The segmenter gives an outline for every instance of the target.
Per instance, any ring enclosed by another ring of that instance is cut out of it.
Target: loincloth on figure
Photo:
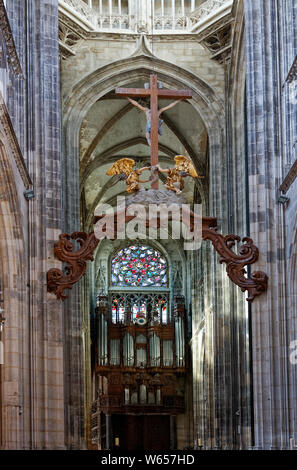
[[[164,121],[160,119],[159,118],[158,125],[158,133],[161,137],[162,133],[162,125]],[[148,120],[147,123],[146,128],[146,132],[151,133],[151,120]]]

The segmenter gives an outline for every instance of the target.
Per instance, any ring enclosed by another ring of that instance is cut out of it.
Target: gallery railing
[[[128,0],[119,0],[115,2],[111,0],[59,0],[60,8],[75,15],[89,24],[92,30],[106,32],[142,32],[150,34],[153,27],[153,32],[167,34],[186,32],[190,33],[197,24],[204,21],[208,17],[215,16],[218,10],[233,2],[230,0],[208,0],[201,2],[198,0],[192,0],[188,2],[181,0],[178,3],[173,0],[169,2],[164,0],[154,0],[153,7],[153,16],[151,9],[151,0],[142,0],[140,8],[135,9],[135,3]],[[199,3],[201,4],[196,8]]]

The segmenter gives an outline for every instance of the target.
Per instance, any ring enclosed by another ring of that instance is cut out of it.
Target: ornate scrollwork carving
[[[5,6],[2,0],[0,2],[0,30],[2,34],[3,38],[5,42],[7,55],[8,64],[14,73],[18,76],[23,77],[23,74],[19,59],[16,48],[9,20],[7,15]]]
[[[88,234],[84,232],[74,232],[71,236],[67,234],[61,234],[59,237],[59,241],[55,244],[54,253],[59,260],[66,263],[65,273],[60,269],[54,268],[49,270],[47,274],[47,286],[48,292],[54,293],[59,300],[64,300],[68,297],[64,293],[65,289],[72,289],[72,286],[82,278],[86,271],[86,263],[88,260],[93,261],[93,255],[99,241],[92,232]],[[79,250],[75,251],[75,244],[69,240],[75,240],[80,246]]]
[[[226,270],[229,277],[233,283],[240,287],[243,292],[248,291],[249,297],[248,295],[247,301],[253,301],[256,296],[259,295],[267,290],[268,280],[268,276],[263,272],[259,271],[252,273],[251,278],[246,277],[246,271],[244,267],[255,263],[259,257],[259,250],[254,244],[252,239],[247,237],[242,240],[242,244],[239,249],[239,254],[234,253],[232,250],[236,243],[241,241],[240,237],[236,235],[230,235],[224,236],[217,233],[215,228],[211,228],[202,230],[202,235],[204,240],[210,240],[214,247],[221,257],[219,261],[227,265]]]
[[[237,254],[232,250],[236,243],[241,241],[240,237],[236,235],[230,235],[224,236],[218,233],[216,227],[216,218],[203,217],[202,222],[202,236],[203,240],[210,240],[214,247],[221,257],[219,263],[226,263],[226,270],[229,277],[233,283],[240,287],[243,292],[248,291],[248,296],[247,301],[253,301],[255,297],[261,294],[267,290],[268,280],[268,276],[263,272],[259,271],[252,273],[250,278],[246,276],[245,266],[253,264],[259,259],[259,250],[254,244],[252,238],[244,238]],[[73,285],[83,277],[86,271],[86,262],[89,260],[93,261],[93,254],[99,242],[94,233],[76,232],[70,236],[66,234],[60,235],[59,240],[56,244],[54,251],[57,258],[66,263],[66,273],[59,269],[52,269],[48,271],[47,276],[48,291],[54,293],[58,299],[65,300],[66,296],[64,293],[65,289],[71,289]],[[80,246],[80,250],[74,251],[76,246],[69,240],[75,240]],[[134,216],[126,216],[126,222],[130,220]],[[117,225],[115,220],[115,234],[117,230]],[[193,219],[190,226],[194,227]],[[158,226],[160,226],[160,221],[158,220]],[[95,221],[101,218],[98,216]]]

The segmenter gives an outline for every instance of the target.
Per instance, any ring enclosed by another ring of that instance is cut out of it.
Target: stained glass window
[[[112,261],[111,270],[111,285],[114,287],[167,287],[167,264],[165,259],[159,251],[147,246],[130,246],[119,251]]]
[[[112,314],[112,322],[115,323],[127,321],[131,320],[131,321],[136,322],[141,317],[149,319],[152,321],[157,322],[167,323],[168,319],[168,294],[166,293],[123,293],[112,293],[110,297]]]

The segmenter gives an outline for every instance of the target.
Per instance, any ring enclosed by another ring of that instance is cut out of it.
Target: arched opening
[[[93,379],[96,384],[107,384],[104,390],[101,385],[93,387],[92,408],[100,418],[100,423],[96,422],[97,432],[91,432],[91,444],[100,448],[112,448],[116,445],[125,450],[160,450],[169,448],[176,431],[175,416],[185,414],[183,390],[187,362],[186,339],[187,320],[185,314],[184,292],[182,288],[177,297],[175,291],[177,272],[184,270],[184,262],[175,240],[153,243],[149,240],[133,241],[114,241],[104,240],[98,245],[93,274],[99,280],[95,291],[97,298],[94,319],[93,352]],[[154,435],[149,431],[155,428]],[[174,371],[179,371],[177,378]]]
[[[160,288],[168,286],[168,267],[164,255],[151,247],[146,245],[130,245],[122,249],[111,259],[111,286],[114,287],[148,287],[146,288],[156,287]]]
[[[151,70],[151,58],[139,50],[135,57],[118,61],[103,67],[86,77],[73,88],[70,95],[65,98],[64,105],[64,178],[66,183],[72,181],[64,196],[68,216],[65,220],[65,228],[67,232],[76,231],[79,218],[79,206],[84,206],[86,197],[84,187],[85,183],[87,158],[95,151],[97,140],[103,138],[108,142],[108,134],[128,112],[129,108],[120,104],[121,99],[112,101],[115,88],[119,86],[131,86],[148,81]],[[201,140],[208,143],[209,163],[206,168],[216,167],[223,159],[225,145],[220,123],[224,111],[221,99],[207,83],[195,75],[172,64],[159,59],[154,60],[155,71],[166,88],[187,88],[192,91],[193,97],[189,108],[179,117],[181,121],[190,108],[194,115],[190,116],[191,123],[189,127],[193,137],[199,138],[192,126],[194,122],[198,121],[205,127],[206,133]],[[84,121],[93,114],[89,112],[97,106],[101,106],[104,101],[108,112],[99,112],[103,118],[101,128],[94,130],[94,122],[91,127],[95,134],[89,134],[89,143],[85,142],[84,135],[86,131]],[[134,144],[133,140],[121,138],[119,143],[128,142],[122,147],[108,146],[103,149],[109,153],[101,153],[102,159],[110,158],[124,149],[131,149]],[[207,178],[198,189],[206,214],[209,210],[208,197],[208,183]],[[172,127],[172,122],[165,126],[173,129],[174,139],[178,139],[177,145],[185,146],[187,139],[180,140],[180,135],[176,136],[177,126]],[[204,174],[205,169],[199,163],[199,154],[196,159],[187,149],[200,174]],[[148,150],[142,133],[143,147],[140,155],[147,156]],[[91,165],[91,170],[98,164],[98,157]],[[140,124],[140,119],[136,117],[137,128]],[[81,201],[77,198],[79,194],[83,195]],[[79,184],[79,173],[81,173],[81,179]],[[116,66],[117,74],[113,73]],[[73,156],[69,160],[68,155]],[[215,173],[212,178],[216,178]]]
[[[80,218],[82,230],[89,232],[92,228],[94,211],[99,202],[116,206],[118,196],[125,196],[125,184],[107,176],[106,172],[115,161],[125,157],[134,158],[137,168],[144,166],[150,159],[150,150],[145,137],[145,117],[124,99],[116,97],[114,91],[116,87],[141,87],[148,81],[151,70],[150,58],[141,54],[126,60],[116,62],[93,73],[76,85],[64,102],[65,181],[71,181],[71,185],[66,184],[65,209],[68,215],[65,221],[65,232],[75,231]],[[163,133],[159,141],[159,158],[161,168],[171,167],[174,155],[184,154],[191,160],[200,175],[204,175],[206,179],[195,182],[189,178],[186,182],[185,193],[187,201],[191,204],[202,202],[204,213],[208,214],[208,169],[213,159],[218,163],[223,145],[221,132],[218,128],[222,106],[221,101],[204,81],[188,72],[173,65],[156,59],[156,71],[165,88],[190,88],[193,93],[193,100],[179,104],[175,109],[164,113]],[[106,294],[110,304],[109,267],[105,261],[116,248],[116,242],[99,243],[94,265],[88,267],[87,275],[80,290],[82,302],[82,319],[77,311],[78,291],[74,289],[64,306],[84,325],[88,325],[91,316],[92,344],[96,344],[96,296],[102,292]],[[184,296],[184,306],[176,304],[175,310],[186,308],[187,325],[190,325],[190,278],[187,274],[191,260],[187,260],[180,241],[168,240],[165,244],[171,245],[170,278],[170,287],[158,300],[165,303],[164,323],[171,310],[174,294]],[[87,358],[91,347],[88,330],[83,329],[85,350],[84,354],[86,395],[90,400],[85,409],[85,420],[90,422],[90,411],[98,397],[90,380],[89,368],[94,367],[97,353],[94,349],[89,363]],[[179,323],[174,335],[179,335],[178,345],[179,357],[174,353],[174,363],[184,368],[184,360],[181,352],[185,345],[185,330]],[[112,348],[114,352],[111,360],[113,368],[121,360],[119,355],[124,345],[113,338]],[[170,343],[161,342],[166,359],[162,356],[163,363],[172,364]],[[128,389],[122,399],[140,402],[136,390]],[[102,341],[101,366],[105,363],[110,343]],[[157,401],[157,392],[153,396],[148,383],[147,388],[147,401]],[[148,294],[146,299],[135,298],[135,305],[144,302],[143,310],[147,310]],[[189,424],[184,436],[179,438],[183,446],[188,442]],[[138,364],[144,364],[145,359],[140,345]],[[171,430],[176,426],[176,419],[172,413]],[[103,423],[106,428],[111,429],[111,423]],[[161,387],[158,396],[162,401]],[[157,240],[163,247],[165,241]],[[76,184],[80,173],[80,185]],[[165,182],[160,179],[160,188]],[[149,182],[142,187],[149,188]],[[129,348],[128,338],[125,348]],[[145,358],[148,364],[148,352]],[[118,73],[114,74],[115,65]],[[72,155],[71,160],[65,155]],[[119,300],[114,293],[114,300]],[[137,362],[137,355],[132,359]],[[73,364],[69,367],[80,367]],[[180,386],[180,394],[184,387]]]
[[[124,322],[128,315],[132,323],[143,324],[152,320],[165,324],[170,321],[170,315],[168,291],[168,267],[164,255],[155,249],[149,246],[140,244],[129,245],[125,248],[123,248],[112,257],[110,265],[110,275],[109,279],[110,289],[110,299],[112,311],[112,323]]]

